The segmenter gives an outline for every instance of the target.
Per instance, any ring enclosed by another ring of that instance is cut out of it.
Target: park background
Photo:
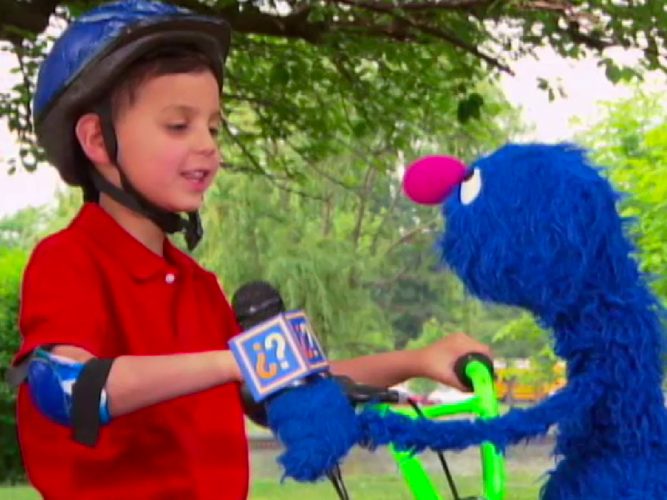
[[[510,141],[575,142],[585,147],[618,189],[627,194],[618,208],[635,222],[631,230],[639,250],[637,257],[663,304],[667,301],[667,116],[665,75],[667,8],[662,2],[534,0],[511,2],[478,0],[404,1],[360,0],[288,1],[178,0],[180,4],[204,13],[228,18],[235,31],[223,98],[225,122],[220,141],[225,165],[208,197],[203,212],[207,236],[194,256],[215,272],[229,295],[247,280],[266,279],[278,286],[290,307],[305,307],[330,358],[421,346],[449,332],[464,331],[489,344],[519,382],[535,387],[552,384],[557,372],[548,334],[522,311],[484,305],[467,295],[456,278],[439,264],[433,245],[444,225],[438,210],[410,205],[401,195],[400,178],[404,165],[421,154],[448,153],[469,161]],[[75,16],[98,1],[0,0],[0,372],[18,347],[17,317],[21,272],[38,239],[65,226],[81,205],[80,194],[65,187],[35,145],[29,108],[38,66],[53,40]],[[253,498],[336,498],[330,485],[279,484],[280,472],[275,463],[277,448],[263,430],[252,426]],[[381,450],[372,455],[357,450],[343,469],[353,498],[409,498],[393,464]],[[37,498],[26,486],[15,435],[14,393],[0,381],[0,486],[0,499]],[[509,451],[509,499],[536,498],[542,474],[553,464],[548,438]],[[475,450],[452,455],[452,466],[464,490],[475,492],[478,481]],[[415,394],[431,394],[436,387],[419,379],[408,386]],[[437,462],[430,456],[428,466],[435,471]]]

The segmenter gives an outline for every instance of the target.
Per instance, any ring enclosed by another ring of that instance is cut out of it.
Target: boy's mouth
[[[209,172],[205,170],[195,170],[191,171],[185,172],[182,175],[187,179],[189,180],[198,181],[204,180],[209,174]]]
[[[202,190],[206,188],[208,184],[208,180],[211,178],[212,172],[211,170],[201,169],[196,169],[180,173],[182,174],[180,175],[185,178],[189,183],[193,187],[198,190]]]

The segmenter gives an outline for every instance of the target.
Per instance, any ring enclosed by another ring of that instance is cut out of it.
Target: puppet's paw
[[[359,441],[360,434],[355,412],[338,383],[331,377],[285,391],[270,401],[267,412],[269,425],[285,448],[285,452],[278,459],[284,469],[285,476],[301,481],[316,481],[336,467],[353,446]]]

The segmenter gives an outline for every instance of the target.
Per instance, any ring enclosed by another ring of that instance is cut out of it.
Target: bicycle
[[[424,418],[435,419],[448,416],[467,414],[485,418],[491,418],[499,416],[499,407],[494,385],[491,360],[479,354],[469,354],[459,359],[456,364],[456,371],[459,378],[465,385],[473,389],[473,394],[470,398],[460,402],[421,407],[414,402],[408,401],[410,405],[404,408],[397,408],[394,404],[384,403],[376,406],[383,411],[390,411],[416,418]],[[390,451],[409,489],[417,500],[443,500],[419,457],[409,452],[399,451],[390,446]],[[482,496],[464,497],[469,500],[476,498],[487,500],[503,500],[505,493],[505,469],[503,456],[492,443],[483,443],[480,448],[482,475]],[[466,500],[459,495],[443,454],[438,452],[454,500]]]
[[[415,418],[428,418],[432,419],[455,415],[468,414],[486,418],[498,417],[499,413],[493,377],[493,368],[491,360],[487,357],[478,353],[471,353],[459,358],[455,364],[455,372],[463,384],[473,390],[471,397],[465,401],[421,407],[413,400],[403,397],[396,391],[359,384],[345,376],[335,376],[353,405],[370,405],[382,412],[395,412]],[[437,453],[446,475],[454,500],[503,500],[505,493],[505,472],[503,455],[490,443],[481,443],[480,448],[482,467],[482,496],[460,498],[442,451]],[[398,466],[409,489],[417,500],[443,500],[419,457],[409,452],[396,450],[390,447],[391,453]],[[255,402],[245,387],[241,387],[245,411],[249,418],[259,425],[267,426],[266,411],[263,405]],[[327,474],[341,500],[349,500],[350,498],[344,483],[340,468],[337,466]],[[407,402],[409,406],[400,408],[395,405],[401,402]]]

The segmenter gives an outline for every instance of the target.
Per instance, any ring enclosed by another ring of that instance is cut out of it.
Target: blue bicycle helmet
[[[103,191],[120,203],[150,218],[168,233],[185,230],[189,248],[194,247],[201,237],[201,226],[198,213],[192,212],[188,220],[155,206],[132,187],[117,164],[123,183],[122,189],[111,184],[89,167],[75,136],[75,125],[81,115],[92,110],[99,112],[107,148],[112,159],[116,159],[116,143],[108,102],[108,93],[131,64],[156,51],[183,49],[199,52],[207,58],[221,88],[225,60],[230,46],[231,30],[227,22],[220,19],[201,16],[184,9],[149,0],[122,0],[98,7],[84,14],[73,22],[56,42],[40,68],[33,103],[33,113],[37,140],[44,149],[48,159],[58,170],[64,181],[73,186],[82,186],[86,200],[96,199],[99,191]]]

